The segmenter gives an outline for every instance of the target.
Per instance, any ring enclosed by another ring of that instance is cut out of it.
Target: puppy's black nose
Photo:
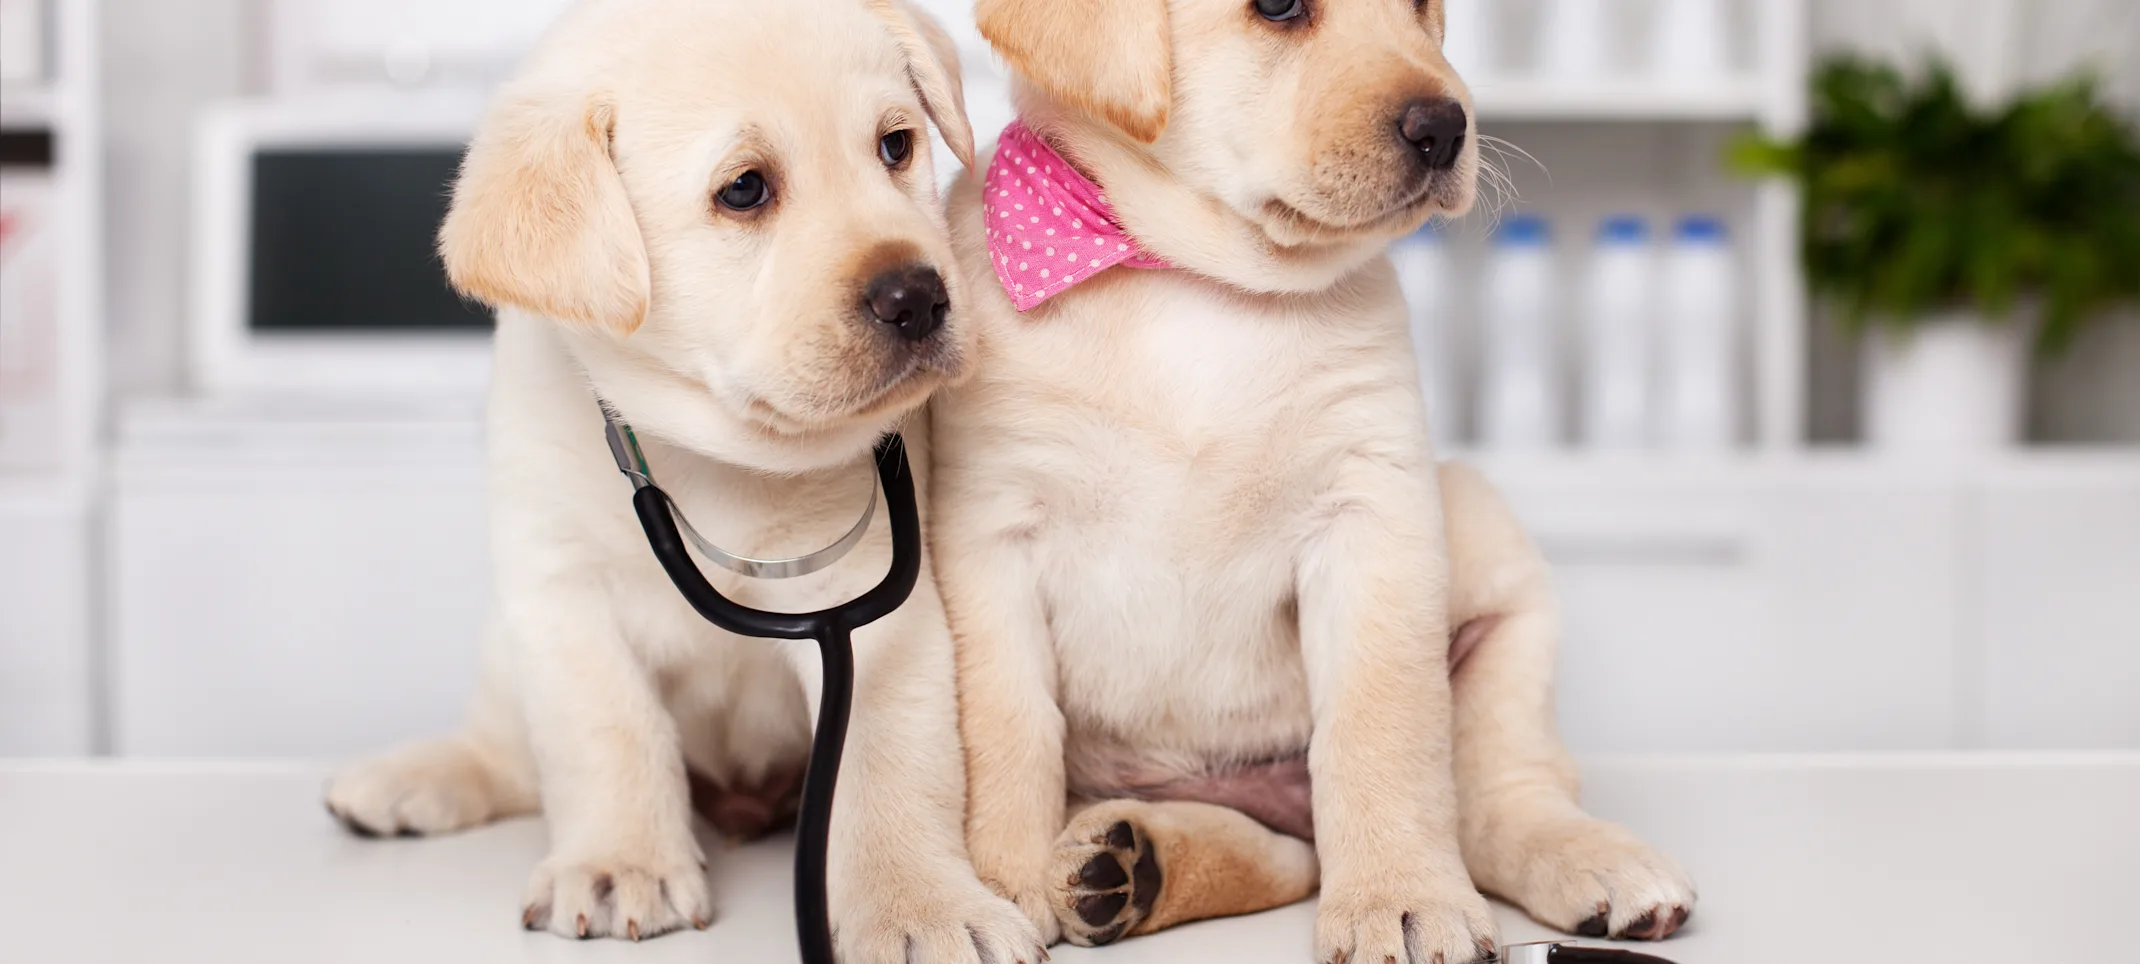
[[[1462,152],[1468,127],[1468,116],[1462,104],[1455,99],[1441,97],[1408,101],[1401,110],[1397,123],[1399,135],[1420,152],[1432,170],[1447,170],[1453,168]]]
[[[893,327],[902,338],[911,341],[924,340],[942,327],[949,309],[949,297],[941,276],[932,267],[910,265],[889,270],[875,277],[864,290],[864,302],[871,316],[879,322]]]

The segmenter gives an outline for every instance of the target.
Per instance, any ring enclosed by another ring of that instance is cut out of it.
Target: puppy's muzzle
[[[1416,98],[1404,103],[1399,110],[1395,125],[1399,135],[1417,154],[1429,171],[1440,172],[1454,169],[1462,154],[1469,127],[1469,118],[1464,106],[1452,97]]]
[[[950,304],[948,292],[941,276],[935,269],[924,265],[905,265],[882,272],[870,281],[864,289],[863,302],[868,317],[885,326],[902,339],[909,342],[921,342],[941,330],[948,315]]]

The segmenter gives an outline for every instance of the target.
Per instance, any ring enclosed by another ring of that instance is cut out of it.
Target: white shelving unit
[[[49,487],[73,490],[87,485],[95,473],[102,390],[101,136],[98,98],[96,0],[47,0],[51,54],[44,82],[0,87],[0,130],[16,133],[48,133],[53,143],[52,183],[54,198],[51,218],[57,230],[59,317],[55,375],[59,446],[48,466],[0,475],[8,491]]]
[[[1728,0],[1737,63],[1713,78],[1699,79],[1654,76],[1635,69],[1602,72],[1594,80],[1568,81],[1516,66],[1483,71],[1472,84],[1483,134],[1507,133],[1508,125],[1548,135],[1555,144],[1625,144],[1630,136],[1655,133],[1655,142],[1711,154],[1670,158],[1678,171],[1713,169],[1721,161],[1714,138],[1685,136],[1686,131],[1751,126],[1771,136],[1795,135],[1807,122],[1807,86],[1810,63],[1808,9],[1805,0]],[[1741,196],[1730,205],[1734,231],[1748,273],[1744,354],[1753,389],[1747,394],[1749,448],[1771,456],[1797,452],[1805,446],[1807,308],[1799,262],[1798,196],[1794,186],[1780,181],[1726,185],[1724,192]],[[1566,149],[1547,161],[1549,179],[1562,172],[1550,169],[1585,156],[1582,150]],[[1718,186],[1678,186],[1677,191],[1713,202]],[[1509,37],[1497,23],[1499,54],[1506,55],[1521,37]],[[1595,193],[1612,195],[1616,186],[1587,179]],[[1518,180],[1541,173],[1512,161]],[[1657,147],[1647,155],[1656,164],[1670,147]]]
[[[53,228],[58,323],[51,344],[50,393],[31,418],[11,421],[0,412],[0,431],[32,432],[52,448],[48,457],[0,471],[0,753],[84,753],[96,743],[94,541],[101,487],[100,429],[103,409],[103,300],[100,118],[98,84],[98,5],[96,0],[44,0],[45,42],[41,80],[0,85],[0,129],[13,134],[49,134],[53,148],[48,215]]]
[[[1769,92],[1763,78],[1754,74],[1725,77],[1696,88],[1644,78],[1612,78],[1578,87],[1550,81],[1528,80],[1486,81],[1474,92],[1482,117],[1490,121],[1683,121],[1706,122],[1760,121],[1767,106]]]

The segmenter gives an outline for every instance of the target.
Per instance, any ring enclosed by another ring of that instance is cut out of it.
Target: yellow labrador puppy
[[[1458,214],[1471,205],[1478,162],[1469,93],[1442,57],[1440,0],[980,0],[979,26],[1014,71],[1021,118],[951,197],[951,222],[981,331],[979,375],[936,402],[935,559],[960,650],[962,722],[969,761],[969,844],[976,870],[1054,936],[1093,945],[1203,917],[1265,909],[1322,890],[1314,953],[1332,964],[1453,964],[1490,959],[1497,933],[1480,887],[1518,903],[1543,922],[1594,936],[1664,938],[1685,921],[1696,895],[1674,862],[1577,806],[1575,769],[1552,728],[1551,675],[1558,620],[1545,567],[1494,491],[1466,468],[1435,466],[1398,286],[1382,248],[1435,213]]]
[[[567,936],[640,938],[715,918],[692,803],[729,835],[761,833],[789,817],[819,692],[815,648],[727,636],[692,612],[651,554],[604,439],[598,395],[635,426],[654,475],[715,544],[756,557],[792,555],[830,544],[859,517],[872,485],[871,444],[970,364],[974,339],[939,206],[925,125],[932,117],[955,153],[972,157],[949,40],[902,0],[584,0],[566,14],[499,98],[469,151],[440,242],[454,284],[501,309],[488,426],[496,602],[481,688],[464,731],[350,766],[331,782],[328,807],[365,834],[436,834],[540,809],[550,822],[551,848],[526,889],[524,925]],[[831,899],[842,959],[849,964],[974,964],[1038,959],[1037,933],[1019,910],[978,883],[965,856],[951,638],[927,567],[917,590],[897,613],[857,632],[856,714],[832,828]],[[783,581],[746,580],[705,564],[722,591],[751,606],[799,612],[847,601],[876,583],[889,565],[889,528],[881,512],[862,545],[824,573]],[[924,426],[907,427],[917,469],[927,466]]]

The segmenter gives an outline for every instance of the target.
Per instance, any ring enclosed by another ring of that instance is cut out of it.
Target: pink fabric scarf
[[[1020,313],[1116,265],[1150,269],[1170,268],[1167,262],[1147,254],[1117,225],[1112,208],[1098,187],[1020,121],[1014,121],[1003,131],[984,183],[988,243],[997,277]]]

